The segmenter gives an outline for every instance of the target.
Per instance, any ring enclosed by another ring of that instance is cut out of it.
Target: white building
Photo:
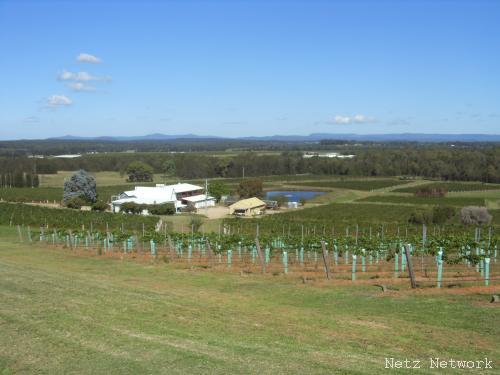
[[[203,187],[186,183],[180,183],[172,185],[157,184],[155,187],[137,187],[133,190],[123,192],[117,196],[112,198],[111,206],[114,213],[120,212],[120,208],[122,204],[132,202],[138,204],[150,205],[168,203],[173,203],[177,212],[190,205],[196,208],[201,208],[210,207],[215,205],[215,198],[205,195]]]
[[[347,159],[351,159],[355,157],[355,155],[345,155],[334,152],[322,153],[318,153],[311,152],[303,154],[303,158],[311,158],[315,157],[324,158],[332,158]]]

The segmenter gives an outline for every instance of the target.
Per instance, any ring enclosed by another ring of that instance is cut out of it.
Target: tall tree
[[[241,181],[239,185],[237,190],[238,194],[241,198],[258,197],[262,196],[263,192],[263,184],[262,179],[258,178],[248,178],[250,179],[245,179]]]
[[[127,166],[126,172],[128,176],[128,182],[149,182],[153,181],[153,172],[154,174],[153,168],[149,165],[143,162],[139,161],[134,161]]]
[[[79,171],[72,175],[69,180],[65,181],[64,186],[63,200],[65,203],[69,201],[73,198],[80,198],[90,203],[94,203],[97,199],[97,195],[96,184],[95,178],[83,170],[79,170]]]

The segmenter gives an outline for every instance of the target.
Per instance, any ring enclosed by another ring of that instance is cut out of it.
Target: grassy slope
[[[155,264],[77,256],[66,250],[52,250],[13,243],[14,233],[0,227],[0,301],[0,372],[5,373],[191,373],[330,373],[336,372],[367,374],[384,373],[384,356],[425,359],[431,356],[477,359],[483,357],[500,358],[500,338],[499,309],[485,302],[489,296],[480,294],[460,295],[411,293],[407,291],[383,295],[376,288],[363,286],[303,285],[295,279],[256,275],[241,277],[237,275],[175,269],[165,264]]]

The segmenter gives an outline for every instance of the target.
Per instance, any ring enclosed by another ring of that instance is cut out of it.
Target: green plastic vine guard
[[[438,264],[437,283],[437,288],[441,288],[442,284],[443,263],[443,251],[441,247],[440,250],[439,249],[437,257],[438,259]]]
[[[490,276],[490,259],[489,257],[484,259],[485,270],[484,272],[485,286],[489,286]]]
[[[285,250],[282,254],[282,259],[284,267],[284,273],[287,274],[288,272],[288,254]]]

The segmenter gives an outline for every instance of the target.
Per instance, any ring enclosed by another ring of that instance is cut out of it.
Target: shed
[[[229,206],[229,214],[233,215],[242,216],[246,216],[248,217],[253,216],[260,215],[265,212],[266,204],[265,202],[255,197],[251,197],[253,198],[244,199],[237,202]]]
[[[207,196],[206,194],[199,194],[201,195],[196,195],[188,197],[182,199],[182,203],[187,204],[185,205],[190,205],[195,208],[198,209],[215,206],[215,198],[211,196]]]

